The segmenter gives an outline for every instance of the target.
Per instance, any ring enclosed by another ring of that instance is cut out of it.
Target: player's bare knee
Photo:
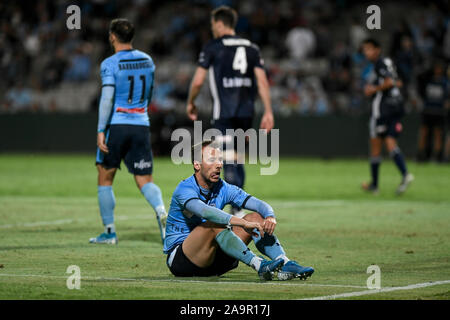
[[[116,169],[112,168],[113,169],[107,169],[100,165],[101,164],[97,165],[98,173],[98,185],[102,185],[103,186],[108,185],[112,185],[114,180]]]
[[[246,214],[243,218],[243,219],[248,221],[262,223],[264,219],[263,218],[259,213],[255,212],[253,212]]]
[[[152,175],[134,175],[135,180],[136,184],[139,189],[142,189],[143,186],[148,183],[153,181]]]

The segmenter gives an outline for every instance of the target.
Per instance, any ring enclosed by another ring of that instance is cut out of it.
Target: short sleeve
[[[199,66],[204,68],[207,69],[209,68],[212,62],[213,58],[213,52],[211,43],[209,43],[205,45],[199,55],[198,64]]]
[[[252,57],[253,55],[253,63],[254,67],[264,68],[264,61],[261,57],[259,47],[255,45],[252,45],[253,52]]]
[[[109,85],[115,85],[115,79],[113,66],[108,60],[104,60],[101,64],[100,70],[100,74],[102,82],[102,86]]]
[[[228,184],[228,183],[225,185],[226,189],[226,203],[228,204],[232,204],[239,207],[244,207],[245,203],[251,196],[242,189],[234,185]]]
[[[173,196],[177,202],[180,206],[184,210],[187,203],[191,200],[195,199],[199,199],[199,196],[194,187],[192,186],[186,185],[188,184],[183,182],[179,184],[179,185],[176,189],[173,195]]]
[[[377,64],[376,71],[379,76],[383,78],[393,77],[393,72],[392,74],[393,68],[392,60],[388,58],[385,58]]]

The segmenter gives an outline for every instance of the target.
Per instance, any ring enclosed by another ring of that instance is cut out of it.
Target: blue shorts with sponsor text
[[[105,133],[106,135],[106,142],[109,152],[106,154],[101,151],[97,148],[96,164],[101,164],[105,169],[116,168],[120,168],[122,158],[129,171],[132,175],[148,175],[153,173],[153,160],[150,137],[150,129],[148,126],[134,125],[122,125],[116,124],[109,127]]]

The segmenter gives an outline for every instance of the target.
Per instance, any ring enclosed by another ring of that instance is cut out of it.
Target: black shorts
[[[96,164],[100,164],[107,169],[114,168],[120,168],[121,159],[123,159],[130,173],[136,175],[147,175],[152,174],[153,168],[152,154],[150,136],[150,130],[148,126],[124,125],[111,125],[106,132],[106,144],[109,150],[109,154],[105,154],[97,148],[97,153]]]
[[[253,118],[251,117],[239,118],[241,117],[235,117],[233,118],[226,118],[214,120],[213,124],[213,128],[217,129],[221,132],[224,137],[225,135],[225,141],[227,141],[226,135],[227,137],[226,130],[229,129],[234,129],[232,130],[242,129],[244,132],[253,127]],[[237,145],[237,137],[235,137],[234,140],[234,148],[236,151]],[[224,150],[226,150],[226,142],[224,145]]]
[[[435,127],[439,127],[443,129],[445,125],[445,116],[443,113],[442,115],[436,114],[422,113],[421,120],[422,125],[431,128]]]
[[[370,125],[369,123],[370,131],[370,137],[373,138],[379,137],[384,138],[388,136],[395,138],[397,138],[400,134],[403,129],[402,125],[400,121],[400,117],[383,117],[378,119],[372,118],[370,120]]]
[[[185,255],[182,249],[182,244],[180,244],[172,251],[167,256],[166,263],[173,275],[180,277],[198,277],[219,276],[237,267],[239,262],[239,260],[229,256],[218,247],[216,250],[216,255],[212,264],[205,268],[200,268],[190,261]]]

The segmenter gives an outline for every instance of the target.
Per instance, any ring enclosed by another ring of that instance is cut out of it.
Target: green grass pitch
[[[118,246],[90,245],[88,239],[99,234],[103,229],[97,206],[96,172],[93,155],[17,155],[1,154],[0,159],[0,299],[284,299],[300,299],[367,291],[367,266],[374,264],[381,268],[381,288],[401,287],[450,279],[450,165],[407,163],[416,178],[408,192],[399,198],[394,193],[400,177],[392,162],[387,160],[381,165],[380,194],[376,196],[363,193],[358,186],[369,177],[368,162],[363,160],[330,160],[286,158],[281,160],[278,175],[261,177],[258,166],[247,165],[247,191],[271,204],[275,210],[278,222],[276,233],[290,258],[317,269],[309,280],[260,282],[255,271],[241,263],[238,268],[220,277],[182,279],[173,277],[166,266],[154,213],[136,187],[132,177],[124,168],[118,172],[114,186],[116,201],[115,217],[119,241]],[[450,283],[424,287],[410,287],[406,290],[383,291],[361,296],[336,296],[345,299],[450,299]],[[155,158],[154,181],[161,187],[167,208],[173,191],[179,181],[193,173],[189,165],[176,166],[167,158]],[[66,285],[67,269],[71,265],[78,265],[81,271],[81,289],[69,290]]]

